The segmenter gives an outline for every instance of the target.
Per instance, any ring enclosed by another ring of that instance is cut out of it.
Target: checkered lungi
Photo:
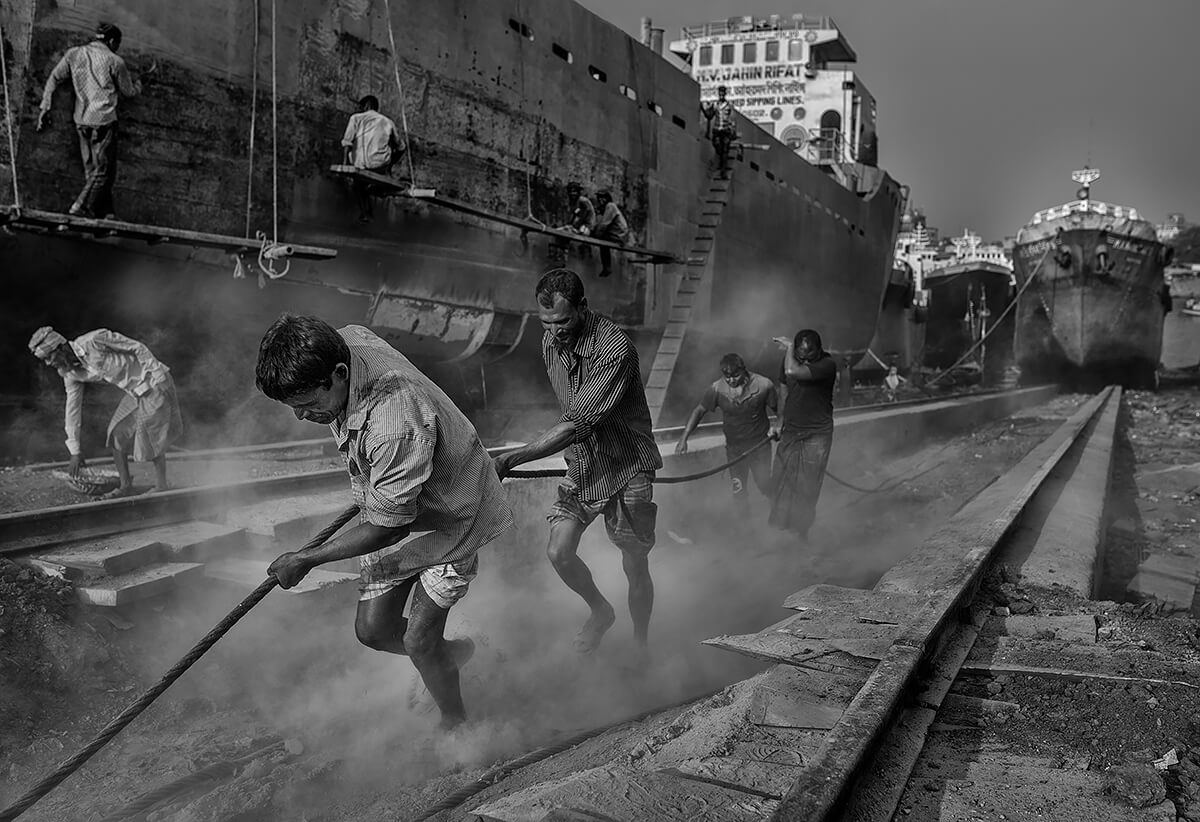
[[[171,375],[167,374],[164,379],[140,398],[126,394],[117,408],[108,426],[107,445],[129,455],[134,461],[151,461],[166,454],[168,447],[182,436],[183,424],[176,389]]]

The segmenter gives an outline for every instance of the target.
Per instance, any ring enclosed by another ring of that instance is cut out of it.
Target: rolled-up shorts
[[[448,609],[465,596],[472,580],[477,576],[479,563],[478,554],[459,562],[441,564],[418,570],[399,578],[390,576],[385,579],[377,578],[368,564],[360,562],[360,601],[366,601],[385,594],[406,582],[414,576],[419,576],[419,582],[432,601],[443,609]]]
[[[558,487],[556,500],[546,515],[550,524],[563,519],[572,519],[587,527],[597,516],[604,515],[605,527],[610,540],[624,552],[639,556],[646,556],[654,545],[657,507],[653,500],[653,472],[638,472],[621,491],[606,500],[585,503],[579,499],[577,486],[571,480],[563,480]]]

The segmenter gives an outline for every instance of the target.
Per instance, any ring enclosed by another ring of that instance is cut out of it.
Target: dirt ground
[[[922,444],[916,452],[843,479],[869,489],[888,482],[886,492],[865,495],[828,481],[811,546],[802,549],[763,527],[765,501],[754,498],[754,521],[739,520],[729,509],[727,481],[719,476],[686,488],[666,486],[660,496],[659,539],[651,561],[657,587],[651,663],[644,667],[634,653],[624,613],[596,656],[581,660],[568,649],[584,610],[547,567],[541,544],[493,550],[467,599],[451,613],[448,635],[474,635],[480,648],[464,672],[464,694],[473,722],[450,737],[435,732],[436,714],[407,660],[369,651],[353,641],[353,591],[339,588],[312,595],[273,594],[161,699],[85,767],[24,817],[33,820],[143,819],[158,822],[409,819],[496,764],[567,735],[722,688],[763,669],[752,660],[698,645],[707,636],[756,630],[782,617],[785,595],[818,581],[867,588],[918,541],[1058,426],[1085,398],[1073,394],[959,437]],[[20,686],[29,721],[11,722],[0,739],[0,803],[11,800],[79,746],[167,667],[247,592],[213,584],[172,600],[110,614],[69,605],[52,611],[24,635],[0,635],[0,657],[19,667],[37,656],[39,638],[57,635],[82,657],[56,671],[43,668]],[[626,752],[648,733],[669,728],[676,708],[504,780],[503,790],[516,789],[552,771],[582,767]],[[622,603],[624,584],[615,552],[595,527],[586,536],[582,554],[613,603]],[[141,815],[123,813],[142,794],[198,772],[186,787]],[[31,589],[44,584],[31,576],[19,583]]]
[[[288,449],[219,458],[196,458],[181,454],[171,454],[168,459],[168,480],[173,488],[184,488],[345,467],[340,458],[322,446],[305,446]],[[0,513],[5,513],[88,502],[90,497],[72,488],[64,481],[53,476],[51,467],[0,467]],[[137,492],[150,492],[154,484],[153,466],[149,463],[130,463],[131,475]],[[111,469],[111,462],[96,460],[89,464]]]

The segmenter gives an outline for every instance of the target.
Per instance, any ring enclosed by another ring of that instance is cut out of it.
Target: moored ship
[[[23,349],[29,330],[50,322],[69,335],[108,326],[143,340],[173,368],[193,434],[208,427],[207,444],[247,441],[264,436],[250,379],[258,336],[281,309],[370,325],[411,356],[473,414],[486,437],[517,436],[554,402],[541,370],[532,286],[546,268],[566,263],[584,275],[590,305],[627,327],[637,340],[657,419],[671,421],[727,348],[760,355],[773,334],[817,326],[831,351],[856,356],[867,350],[886,285],[903,195],[877,164],[873,99],[841,84],[854,54],[829,18],[741,18],[684,31],[692,44],[717,44],[719,67],[772,75],[754,95],[768,110],[805,103],[807,86],[837,77],[839,104],[814,94],[815,140],[788,146],[739,114],[741,140],[754,145],[725,182],[716,180],[696,81],[658,52],[574,3],[535,0],[510,9],[482,0],[435,4],[389,0],[351,4],[300,4],[275,20],[269,7],[205,0],[165,11],[154,0],[114,0],[90,6],[0,4],[15,156],[4,145],[0,190],[19,192],[23,208],[5,210],[11,232],[0,237],[10,300],[5,300],[3,354],[18,365],[6,399],[29,418],[5,452],[55,444],[57,402],[32,403],[56,383]],[[35,134],[36,108],[45,77],[65,48],[86,41],[99,20],[115,21],[124,31],[123,55],[145,83],[141,96],[121,102],[121,161],[115,191],[120,222],[73,220],[62,215],[79,184],[79,161],[62,91],[51,130]],[[368,225],[357,224],[345,177],[332,169],[342,155],[338,141],[356,99],[368,92],[403,127],[410,151],[396,172],[395,190]],[[578,179],[588,193],[610,188],[635,235],[614,257],[612,277],[599,278],[598,244],[552,231],[566,221],[566,183]],[[337,252],[266,262],[261,276],[255,257],[293,243]],[[217,239],[196,250],[198,232]],[[722,43],[739,44],[728,64]],[[259,228],[270,238],[242,240]]]
[[[1163,274],[1170,252],[1156,237],[1155,226],[1141,217],[1135,209],[1091,199],[1091,185],[1100,177],[1097,169],[1086,168],[1071,175],[1080,186],[1074,201],[1037,212],[1019,233],[1013,255],[1018,287],[1024,289],[1019,300],[1016,352],[1023,379],[1054,380],[1084,388],[1111,383],[1138,388],[1155,387],[1162,348],[1163,316],[1171,305]]]

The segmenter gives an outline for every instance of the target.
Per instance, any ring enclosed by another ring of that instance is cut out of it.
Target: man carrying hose
[[[776,452],[774,465],[772,509],[768,521],[772,526],[793,532],[806,541],[812,524],[831,448],[834,427],[832,397],[837,375],[837,363],[823,348],[819,333],[805,328],[793,338],[775,337],[774,341],[785,350],[780,372],[782,419],[781,437]]]
[[[654,593],[647,557],[655,541],[656,506],[653,502],[652,481],[663,463],[651,431],[651,419],[641,380],[638,353],[628,335],[609,319],[589,311],[581,279],[571,270],[559,268],[544,274],[534,290],[544,334],[542,348],[548,375],[563,412],[560,422],[526,445],[498,456],[495,469],[502,478],[517,466],[566,449],[567,475],[558,487],[557,498],[546,517],[551,525],[547,553],[559,577],[588,604],[591,614],[574,641],[579,653],[592,653],[615,620],[615,610],[597,588],[588,567],[577,555],[581,534],[602,513],[610,540],[620,549],[629,586],[628,601],[636,641],[645,649]]]
[[[478,569],[477,551],[513,524],[513,518],[491,459],[470,422],[438,386],[372,331],[357,325],[336,329],[316,317],[284,315],[269,328],[261,342],[255,380],[265,395],[291,407],[297,418],[328,426],[349,470],[353,497],[360,510],[360,524],[317,547],[281,555],[267,569],[285,589],[295,586],[311,569],[328,562],[354,557],[360,559],[361,581],[355,628],[358,640],[372,649],[409,656],[442,714],[441,728],[450,728],[465,720],[458,670],[475,648],[470,639],[443,639],[448,609],[464,596]],[[411,596],[410,617],[402,616]]]
[[[771,497],[771,449],[764,441],[777,432],[772,431],[768,413],[777,414],[778,401],[776,385],[766,377],[749,371],[740,355],[731,353],[721,358],[720,365],[722,379],[713,382],[689,417],[675,449],[676,454],[687,454],[689,438],[705,414],[719,408],[722,413],[722,425],[726,443],[726,459],[731,462],[746,453],[754,452],[729,468],[735,505],[740,515],[748,515],[749,509],[747,481],[752,474],[757,487],[764,496]]]

